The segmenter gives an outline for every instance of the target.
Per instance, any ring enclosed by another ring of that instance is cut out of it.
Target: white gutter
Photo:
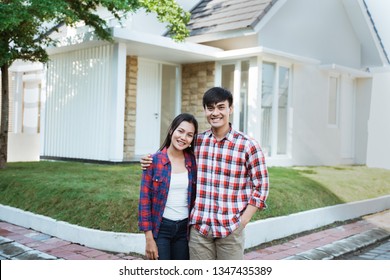
[[[352,68],[339,65],[335,64],[332,64],[328,65],[320,65],[320,69],[324,70],[337,72],[340,73],[346,73],[351,75],[352,77],[357,78],[371,78],[372,76],[371,72],[370,74],[370,69],[368,69],[365,71]]]
[[[297,63],[320,64],[319,60],[302,56],[296,55],[289,53],[281,51],[271,49],[260,46],[260,47],[247,48],[243,49],[233,50],[215,53],[215,59],[218,60],[233,59],[237,59],[246,57],[251,56],[259,56],[272,57],[285,58],[293,61]]]

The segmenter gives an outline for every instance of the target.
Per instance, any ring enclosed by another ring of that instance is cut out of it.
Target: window
[[[262,69],[262,83],[261,116],[261,145],[264,152],[267,156],[283,155],[287,154],[288,138],[288,118],[289,98],[290,70],[288,67],[280,66],[275,63],[264,62]]]
[[[285,67],[279,67],[279,81],[278,104],[278,133],[277,154],[282,155],[287,153],[287,148],[288,114],[289,81],[290,73],[289,69]]]
[[[290,97],[291,70],[289,65],[270,62],[261,62],[259,57],[248,59],[221,63],[220,76],[217,75],[217,85],[219,76],[221,86],[230,89],[234,96],[234,112],[231,118],[234,127],[259,141],[266,156],[271,157],[286,156],[289,152],[291,137],[288,132],[291,130],[289,117]],[[258,71],[261,66],[262,71]],[[260,77],[262,81],[257,81]]]
[[[329,89],[328,110],[328,124],[331,126],[337,126],[338,124],[338,103],[339,97],[338,99],[339,91],[339,81],[338,77],[332,75],[329,79]]]
[[[240,111],[239,126],[239,130],[245,133],[247,133],[248,113],[248,79],[249,65],[249,61],[244,61],[242,62],[241,63],[241,69],[240,90]]]
[[[178,67],[173,65],[169,65],[164,64],[162,65],[161,82],[161,113],[160,128],[161,126],[160,133],[160,146],[165,139],[170,124],[173,120],[177,114],[177,110],[176,106],[177,104],[176,100],[176,96],[178,89],[177,90],[178,71]]]
[[[273,127],[272,109],[274,101],[274,97],[273,99],[275,89],[274,88],[275,73],[276,65],[271,63],[263,63],[262,76],[262,82],[261,115],[261,144],[264,154],[271,155],[272,149],[272,125]]]
[[[238,99],[237,98],[234,92],[239,90],[239,102],[235,107],[233,115],[230,119],[234,122],[235,118],[235,114],[239,114],[237,120],[238,126],[238,130],[247,133],[248,112],[248,85],[249,81],[248,78],[250,62],[246,60],[232,64],[228,64],[222,65],[221,70],[222,74],[221,81],[221,86],[231,91],[234,96],[234,100]],[[237,76],[235,80],[235,73],[237,73]],[[239,84],[238,88],[234,87]]]

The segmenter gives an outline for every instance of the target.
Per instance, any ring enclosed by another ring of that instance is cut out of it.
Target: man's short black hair
[[[233,98],[232,93],[228,90],[224,88],[220,87],[213,87],[206,91],[203,97],[203,107],[206,108],[207,106],[216,104],[220,102],[223,102],[228,99],[229,107],[231,107],[233,103]]]

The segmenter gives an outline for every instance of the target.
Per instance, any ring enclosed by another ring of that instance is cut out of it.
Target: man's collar
[[[232,127],[231,123],[229,123],[229,131],[227,133],[221,140],[226,139],[231,142],[232,142],[234,138],[234,134],[235,132],[233,128]],[[212,131],[211,127],[205,134],[209,137],[214,136],[212,137],[216,138]]]

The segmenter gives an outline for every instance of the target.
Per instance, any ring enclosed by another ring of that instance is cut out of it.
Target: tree
[[[186,26],[191,15],[182,9],[174,0],[0,0],[0,62],[2,82],[1,89],[2,102],[1,115],[0,148],[0,168],[5,168],[7,160],[7,154],[9,102],[8,70],[12,63],[18,59],[34,62],[47,62],[49,58],[46,51],[47,47],[56,44],[50,36],[62,26],[73,26],[77,23],[82,22],[93,28],[99,39],[112,41],[111,33],[104,20],[98,16],[95,12],[99,6],[108,9],[119,20],[123,14],[136,11],[142,8],[149,13],[155,13],[159,21],[167,24],[168,33],[175,41],[181,41],[189,35]]]

